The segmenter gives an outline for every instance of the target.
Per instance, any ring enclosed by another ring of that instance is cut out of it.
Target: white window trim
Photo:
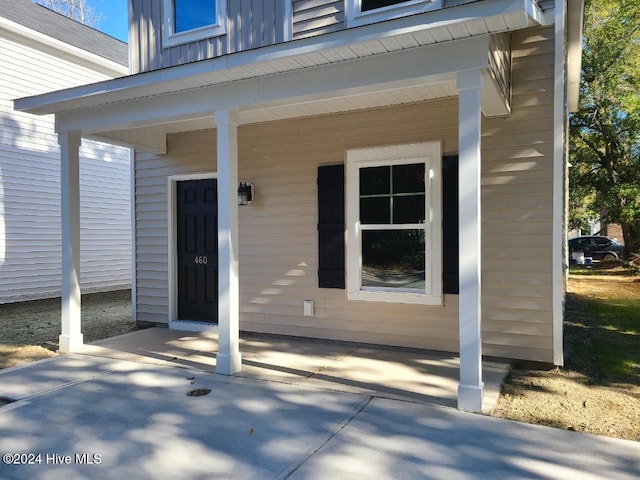
[[[416,14],[443,8],[443,0],[408,0],[396,5],[393,5],[363,12],[361,10],[361,0],[346,0],[347,27],[355,27]]]
[[[442,305],[442,198],[441,173],[442,149],[440,141],[425,143],[347,150],[346,155],[346,167],[347,261],[347,300],[385,302],[432,305]],[[410,163],[425,163],[426,193],[425,199],[427,216],[427,222],[416,226],[425,228],[425,293],[410,291],[362,288],[361,271],[362,267],[360,233],[362,229],[360,222],[359,191],[359,169],[366,167]]]
[[[174,30],[173,5],[175,0],[163,0],[164,23],[163,34],[163,47],[170,47],[198,41],[207,38],[223,35],[227,32],[226,24],[227,14],[226,10],[227,2],[224,0],[211,0],[216,5],[216,23],[211,25],[183,32],[176,33]]]

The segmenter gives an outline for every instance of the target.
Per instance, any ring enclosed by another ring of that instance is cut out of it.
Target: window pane
[[[389,166],[385,166],[379,167],[360,168],[360,195],[369,195],[386,194],[390,193],[390,178],[391,170]]]
[[[176,33],[192,30],[198,28],[216,24],[216,0],[174,0],[174,16],[175,22],[174,29]]]
[[[424,162],[419,164],[397,165],[393,167],[393,191],[395,194],[402,193],[421,193],[425,192],[425,166]]]
[[[425,249],[424,230],[362,231],[362,287],[382,287],[394,289],[416,289],[425,290]]]
[[[420,195],[396,196],[393,200],[393,224],[416,223],[425,223],[425,194]]]
[[[360,198],[360,219],[362,224],[388,224],[391,222],[390,213],[390,197],[369,197],[369,198]]]
[[[361,11],[366,11],[384,7],[401,3],[403,3],[408,0],[361,0]]]

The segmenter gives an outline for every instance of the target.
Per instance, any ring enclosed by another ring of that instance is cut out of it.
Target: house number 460
[[[201,265],[207,264],[208,263],[208,259],[207,256],[196,256],[194,260],[195,263]]]

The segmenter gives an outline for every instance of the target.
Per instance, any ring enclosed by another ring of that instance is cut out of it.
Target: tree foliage
[[[37,3],[46,7],[56,12],[89,26],[97,26],[102,18],[102,17],[94,8],[89,5],[87,0],[37,0]]]
[[[599,212],[605,214],[607,221],[621,223],[626,243],[631,252],[640,249],[640,4],[637,0],[586,0],[584,37],[579,109],[570,119],[571,150],[570,189],[571,224],[576,225],[581,223],[581,217]]]

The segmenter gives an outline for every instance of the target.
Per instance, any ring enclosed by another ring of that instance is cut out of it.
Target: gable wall
[[[2,55],[2,67],[0,71],[0,303],[36,298],[54,297],[60,295],[61,267],[60,184],[59,151],[52,116],[40,117],[13,111],[12,99],[107,79],[106,75],[28,45],[22,40],[0,33],[0,51]],[[81,279],[83,292],[129,287],[131,279],[130,168],[129,150],[83,140],[81,151]]]
[[[346,148],[442,140],[445,153],[457,152],[457,97],[428,102],[349,113],[242,126],[239,130],[239,179],[255,183],[257,199],[249,206],[239,208],[241,329],[246,330],[454,351],[458,349],[457,295],[444,295],[444,307],[345,301],[345,291],[317,288],[317,165],[343,163]],[[513,35],[514,68],[513,113],[507,117],[483,120],[483,335],[485,354],[552,362],[552,316],[551,291],[553,102],[553,29],[543,29]],[[167,175],[215,171],[215,130],[170,135],[168,155],[139,154],[136,163],[138,302],[138,320],[162,323],[168,322],[167,227]],[[302,317],[302,302],[307,299],[315,300],[315,317]]]

